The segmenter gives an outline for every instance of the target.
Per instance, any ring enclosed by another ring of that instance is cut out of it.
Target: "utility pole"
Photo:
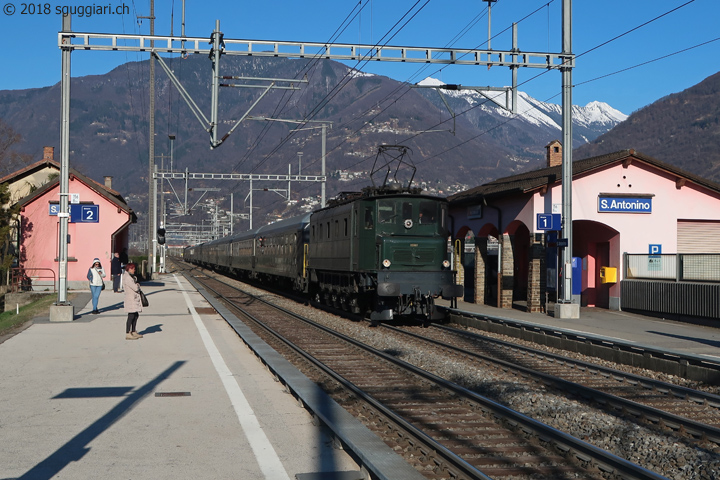
[[[494,3],[498,0],[482,0],[488,3],[488,34],[487,49],[491,51],[491,7],[492,3]]]
[[[321,175],[323,178],[321,186],[321,208],[324,208],[326,205],[326,145],[326,136],[327,126],[324,122],[322,125],[322,139],[321,150],[322,164]]]
[[[67,296],[68,284],[67,280],[68,258],[68,226],[70,217],[69,208],[69,139],[70,117],[70,89],[71,73],[70,64],[71,56],[70,39],[68,39],[66,47],[61,45],[62,57],[61,96],[61,136],[60,140],[61,152],[60,178],[59,182],[60,188],[60,209],[58,215],[59,224],[58,247],[58,273],[59,285],[57,302],[50,307],[49,317],[50,321],[72,321],[74,317],[74,306],[68,302]],[[71,32],[71,15],[62,16],[62,32]]]
[[[149,114],[149,170],[148,181],[149,185],[148,200],[148,259],[149,271],[151,278],[155,275],[156,265],[157,234],[156,201],[156,191],[154,178],[155,168],[155,62],[153,53],[154,49],[154,40],[150,40],[150,46],[151,50],[150,61]],[[150,16],[138,16],[139,19],[150,19],[150,35],[154,37],[154,24],[155,20],[154,11],[154,0],[150,0]]]
[[[579,318],[579,303],[572,304],[572,258],[573,246],[572,223],[572,64],[573,60],[572,47],[572,0],[563,0],[562,11],[562,52],[563,62],[560,68],[562,75],[562,123],[563,139],[562,162],[562,237],[567,240],[567,245],[562,251],[563,282],[562,287],[562,302],[556,305],[556,317],[563,318]]]

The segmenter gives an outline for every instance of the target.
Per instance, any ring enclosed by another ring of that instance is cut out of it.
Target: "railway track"
[[[332,394],[339,403],[352,412],[428,478],[560,479],[569,478],[601,479],[608,478],[658,479],[663,477],[516,412],[468,390],[288,311],[281,309],[217,280],[197,275],[194,280],[201,282],[245,318],[255,331],[277,350],[302,361],[297,366]]]
[[[483,369],[490,368],[501,370],[504,375],[513,375],[518,382],[537,382],[555,389],[593,402],[611,413],[633,418],[642,425],[651,425],[663,432],[670,430],[676,435],[692,439],[706,447],[717,448],[720,443],[720,396],[585,362],[446,326],[434,325],[429,329],[410,329],[383,325],[387,329],[410,338],[421,348],[442,348],[447,354],[469,359]]]

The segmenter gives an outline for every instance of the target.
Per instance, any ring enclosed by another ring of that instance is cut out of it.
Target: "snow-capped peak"
[[[417,85],[422,86],[437,86],[446,85],[445,83],[438,79],[436,79],[432,77],[427,77],[421,81],[417,83]]]
[[[593,101],[584,106],[573,105],[573,124],[580,126],[593,128],[598,127],[606,130],[625,120],[628,116],[604,102]],[[543,125],[555,129],[561,129],[560,121],[561,111],[561,106],[556,104],[543,102],[532,97],[525,92],[519,91],[518,96],[517,115],[526,121],[539,126]],[[480,91],[470,89],[466,90],[444,91],[446,95],[465,100],[469,103],[474,104],[480,102],[484,103],[482,110],[493,109],[498,115],[507,116],[513,115],[504,109],[506,98],[505,93],[494,91]],[[432,77],[428,77],[417,84],[421,86],[442,86],[446,83]]]

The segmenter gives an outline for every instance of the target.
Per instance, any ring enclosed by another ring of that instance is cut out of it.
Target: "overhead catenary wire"
[[[332,34],[325,44],[330,44],[342,34],[367,4],[367,0],[365,6],[361,6],[363,1],[359,1]],[[271,126],[269,121],[261,131],[261,132],[252,143],[252,147],[246,150],[246,152],[233,169],[233,174],[247,160],[267,134]],[[321,58],[321,52],[318,52],[311,58],[306,63],[295,76],[295,78],[301,78],[305,75],[308,75],[308,81],[312,78],[314,70]],[[296,91],[293,91],[280,109],[280,105],[285,97],[287,92],[283,92],[282,96],[271,116],[282,114],[285,108],[292,98]],[[239,181],[233,189],[235,191]]]
[[[533,109],[537,109],[537,105],[532,105],[529,109],[498,124],[472,137],[461,142],[456,145],[415,163],[417,165],[427,162],[480,137],[504,125],[521,117]],[[647,61],[589,80],[573,85],[576,86],[586,84],[613,75],[620,73],[682,53],[689,50],[720,40],[720,37],[718,37],[672,53]],[[651,19],[587,50],[576,56],[576,58],[582,56],[623,37],[624,36],[666,16],[671,13],[694,2],[696,0],[691,0],[685,3]],[[487,103],[491,99],[486,100],[457,114],[459,116],[466,113]],[[351,168],[374,158],[374,156],[369,156],[360,160],[347,168]],[[522,85],[534,80],[548,72],[545,71],[521,83],[518,86]],[[406,142],[419,135],[416,134],[401,141],[400,143]],[[447,119],[429,128],[434,128],[448,121]],[[559,95],[559,93],[544,101],[546,102]],[[307,186],[298,189],[295,191],[301,191],[309,187]],[[347,185],[353,185],[359,182],[352,182]],[[308,166],[312,165],[312,161]]]
[[[304,120],[310,120],[314,118],[329,101],[333,99],[349,82],[345,80],[356,68],[348,70],[345,74],[331,91],[322,99],[316,105]],[[370,51],[357,61],[356,66],[362,63],[367,64],[373,57],[373,52],[392,32],[412,11],[422,0],[418,0],[389,30],[371,49]],[[396,31],[387,40],[383,45],[384,46],[402,30],[431,0],[426,0],[424,4]],[[283,146],[293,135],[289,135],[274,148],[255,168],[263,164]],[[298,129],[303,127],[307,124],[301,124]]]

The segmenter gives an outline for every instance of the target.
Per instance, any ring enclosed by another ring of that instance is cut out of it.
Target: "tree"
[[[21,135],[14,131],[12,127],[0,118],[0,178],[15,171],[29,163],[31,156],[14,151],[14,147],[23,141]],[[0,206],[5,204],[3,202]]]
[[[0,285],[5,284],[6,276],[7,271],[11,268],[16,252],[13,251],[13,243],[11,237],[12,227],[19,212],[19,206],[13,206],[7,205],[10,200],[10,192],[7,184],[0,184]]]
[[[12,206],[8,184],[0,184],[0,285],[5,283],[7,270],[11,267],[17,252],[13,248],[13,242],[11,237],[20,207]],[[15,146],[21,142],[21,136],[13,130],[11,126],[0,119],[0,177],[7,175],[27,164],[31,157],[12,150]]]

